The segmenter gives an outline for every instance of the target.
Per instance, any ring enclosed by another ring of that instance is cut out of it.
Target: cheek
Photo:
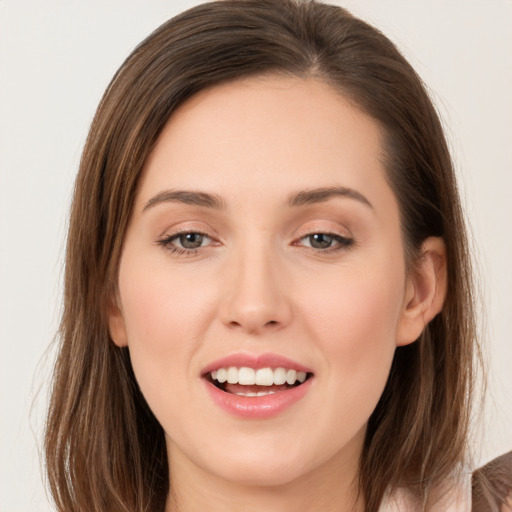
[[[403,299],[403,274],[389,267],[378,272],[352,273],[335,282],[310,302],[312,309],[309,315],[309,327],[318,341],[318,347],[329,359],[325,374],[333,399],[333,413],[344,416],[349,409],[362,421],[368,418],[379,400],[388,377],[396,346],[396,337]]]
[[[403,300],[404,278],[402,272],[390,266],[371,271],[367,265],[362,272],[352,268],[345,271],[341,271],[337,277],[333,272],[330,279],[326,280],[327,286],[308,296],[308,305],[304,304],[304,308],[311,307],[310,317],[315,319],[314,324],[318,330],[319,339],[325,339],[334,349],[346,346],[357,351],[369,346],[377,347],[385,341],[394,343]]]
[[[210,302],[207,289],[203,286],[199,288],[183,273],[169,271],[165,264],[148,262],[140,262],[135,258],[127,259],[121,263],[119,279],[123,314],[130,345],[141,344],[158,357],[167,353],[170,347],[178,349],[187,348],[187,339],[194,329],[200,325],[205,309],[205,304]]]
[[[119,277],[119,291],[122,302],[122,308],[131,360],[135,375],[142,392],[156,415],[168,407],[169,402],[179,400],[179,396],[185,396],[187,380],[196,376],[189,375],[190,362],[200,338],[198,332],[205,321],[205,303],[209,301],[207,289],[201,292],[178,273],[171,274],[165,265],[138,260],[131,255],[121,261]]]

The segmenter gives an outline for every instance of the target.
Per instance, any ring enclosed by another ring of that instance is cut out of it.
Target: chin
[[[298,480],[308,472],[307,468],[288,461],[280,460],[269,461],[268,459],[246,460],[230,460],[224,461],[222,468],[212,468],[220,478],[240,485],[254,487],[269,487],[284,486]]]

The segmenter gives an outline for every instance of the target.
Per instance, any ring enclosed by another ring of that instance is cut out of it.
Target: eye
[[[185,249],[194,249],[204,246],[209,239],[208,236],[201,233],[193,232],[188,233],[183,233],[174,237],[171,241],[177,242]]]
[[[339,250],[350,247],[354,242],[354,240],[334,233],[312,233],[299,239],[299,244],[311,248],[317,251],[328,252]]]
[[[161,245],[167,249],[172,253],[191,255],[195,254],[200,248],[210,245],[213,241],[209,236],[204,233],[192,231],[188,232],[183,232],[167,236],[158,241],[158,244]]]

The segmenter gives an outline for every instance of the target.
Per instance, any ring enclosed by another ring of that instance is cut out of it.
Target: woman
[[[466,445],[475,358],[475,335],[470,267],[463,221],[450,157],[438,117],[416,73],[384,35],[340,8],[307,1],[219,1],[194,8],[167,22],[142,43],[123,64],[104,95],[92,125],[77,178],[68,241],[62,337],[47,428],[46,451],[50,484],[59,510],[289,510],[469,510]]]

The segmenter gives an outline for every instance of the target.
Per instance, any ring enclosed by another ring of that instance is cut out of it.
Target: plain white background
[[[51,511],[43,486],[39,454],[52,352],[47,352],[58,323],[67,214],[81,149],[98,101],[115,70],[139,41],[172,15],[199,2],[159,0],[0,0],[0,512]],[[385,0],[341,0],[337,2],[378,26],[399,45],[429,86],[445,124],[461,180],[462,195],[471,224],[482,289],[481,322],[485,325],[485,354],[490,363],[490,388],[477,462],[483,462],[512,448],[512,227],[512,2],[508,0]]]

